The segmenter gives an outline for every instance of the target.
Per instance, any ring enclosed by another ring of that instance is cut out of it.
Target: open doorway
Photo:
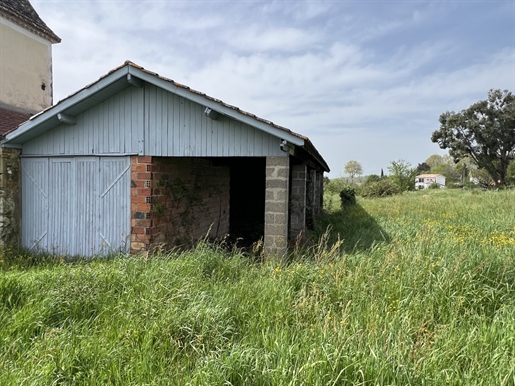
[[[265,190],[265,183],[266,157],[252,157],[238,158],[231,159],[230,172],[230,239],[241,247],[249,247],[255,242],[263,238],[264,232]]]

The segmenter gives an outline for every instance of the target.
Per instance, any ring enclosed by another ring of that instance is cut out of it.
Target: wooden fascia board
[[[124,66],[75,94],[62,101],[31,119],[12,132],[7,134],[5,138],[2,142],[2,146],[9,147],[9,143],[14,141],[13,146],[24,143],[16,142],[15,140],[32,130],[33,128],[46,122],[52,119],[57,119],[58,114],[66,114],[67,110],[92,96],[110,85],[122,77],[128,76],[128,66]]]
[[[12,144],[8,143],[4,144],[4,140],[5,141],[7,140],[5,139],[0,142],[2,147],[8,148],[21,149],[22,147],[22,145],[20,144]]]
[[[292,134],[259,121],[251,117],[241,113],[229,107],[225,106],[202,95],[192,92],[185,88],[177,86],[169,81],[159,78],[155,75],[147,73],[131,66],[128,73],[147,82],[198,104],[208,107],[222,114],[253,127],[298,146],[304,146],[304,140]]]

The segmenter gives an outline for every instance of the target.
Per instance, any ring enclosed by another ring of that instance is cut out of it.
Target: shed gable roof
[[[228,104],[220,100],[147,70],[127,60],[123,65],[114,69],[96,81],[64,99],[53,106],[35,115],[28,121],[13,131],[7,134],[5,140],[1,143],[7,146],[19,146],[57,126],[61,115],[75,116],[89,109],[132,85],[141,86],[143,82],[147,82],[186,99],[209,108],[229,117],[284,140],[305,150],[325,171],[329,171],[328,165],[309,139],[284,127]]]
[[[0,0],[0,16],[12,22],[53,43],[58,43],[62,41],[46,24],[40,17],[28,0]]]

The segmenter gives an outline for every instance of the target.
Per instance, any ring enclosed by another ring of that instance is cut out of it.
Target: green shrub
[[[390,196],[401,193],[401,190],[397,184],[396,184],[388,178],[383,178],[376,182],[373,182],[369,184],[364,185],[361,190],[361,197],[372,198]]]
[[[368,176],[367,176],[364,183],[366,185],[377,182],[381,180],[381,177],[377,175],[373,174]]]
[[[441,187],[436,183],[432,183],[432,184],[428,186],[428,189],[438,189]]]
[[[356,192],[353,186],[348,185],[342,189],[339,194],[340,195],[341,203],[342,207],[350,205],[355,205],[356,203]]]
[[[327,192],[334,194],[339,194],[340,191],[344,189],[347,185],[343,179],[344,178],[336,178],[331,180],[325,184],[324,189]]]

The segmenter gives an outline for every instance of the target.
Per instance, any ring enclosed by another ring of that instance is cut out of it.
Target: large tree
[[[452,161],[452,157],[448,156],[450,155],[445,155],[433,154],[426,159],[424,163],[428,164],[430,166],[431,170],[440,165],[444,164],[449,163]]]
[[[346,163],[344,167],[344,172],[351,177],[352,180],[355,176],[360,176],[363,174],[363,170],[361,165],[358,161],[352,160]]]
[[[413,168],[409,162],[402,160],[392,161],[388,168],[390,175],[390,180],[399,187],[401,191],[415,190],[415,178],[418,173],[416,168]]]
[[[506,183],[508,165],[515,155],[515,96],[508,91],[490,90],[487,99],[476,103],[458,113],[452,112],[446,112],[440,115],[440,129],[432,133],[431,140],[439,144],[441,149],[449,149],[449,153],[456,163],[468,155],[473,159],[478,168],[485,169],[498,186]]]
[[[429,172],[431,170],[431,166],[429,166],[426,162],[422,162],[424,163],[418,164],[417,168],[417,172],[420,174],[424,173],[425,172]]]

